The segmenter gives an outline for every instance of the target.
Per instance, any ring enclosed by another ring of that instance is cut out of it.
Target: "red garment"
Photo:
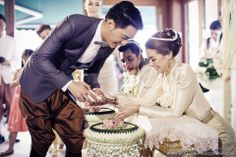
[[[25,120],[20,109],[19,102],[20,90],[20,86],[19,86],[15,88],[15,92],[13,98],[10,111],[8,125],[8,130],[11,132],[28,131],[28,128]]]
[[[0,78],[0,121],[2,117],[4,111],[3,110],[3,104],[5,104],[7,108],[7,111],[10,112],[10,106],[12,102],[14,92],[14,88],[11,87],[10,84],[6,84],[3,79],[4,78]]]

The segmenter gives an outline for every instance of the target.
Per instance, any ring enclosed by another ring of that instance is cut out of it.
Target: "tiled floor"
[[[27,157],[29,156],[30,148],[30,142],[31,144],[30,136],[28,132],[23,132],[25,133],[19,133],[18,138],[19,140],[20,138],[20,142],[15,144],[14,149],[14,154],[9,157]],[[0,150],[1,152],[6,150],[8,147],[8,141],[7,137],[8,137],[6,132],[3,132],[4,135],[6,140],[4,143],[0,144]],[[2,127],[1,129],[3,129]]]
[[[14,154],[9,157],[25,157],[29,156],[30,148],[31,141],[30,136],[28,132],[21,132],[20,134],[19,132],[17,139],[20,139],[20,142],[15,144],[14,149]],[[3,119],[1,124],[0,127],[1,133],[5,138],[6,141],[4,143],[0,144],[0,152],[1,152],[5,151],[8,147],[8,138],[9,132],[7,130],[7,124],[4,123],[5,119]]]
[[[8,157],[29,157],[30,150],[30,146],[31,142],[30,136],[28,132],[23,132],[25,133],[19,133],[18,137],[16,138],[20,139],[20,142],[15,144],[14,149],[14,154],[13,154]],[[53,151],[53,149],[51,146],[48,152],[46,157],[65,157],[65,146],[63,149],[56,151],[58,152]],[[5,151],[8,147],[8,142],[6,138],[6,141],[4,143],[0,144],[0,152]],[[86,157],[86,150],[83,150],[83,157]],[[4,132],[5,137],[7,137],[6,134],[8,133]]]
[[[19,132],[17,139],[20,139],[20,142],[15,144],[14,149],[14,154],[9,156],[10,157],[29,157],[30,150],[31,144],[31,138],[29,132]],[[0,152],[1,152],[5,151],[8,147],[8,136],[9,132],[7,130],[7,125],[6,125],[2,123],[1,124],[0,126],[1,132],[4,136],[6,140],[4,143],[0,144]],[[56,152],[52,150],[56,150],[52,148],[54,147],[50,147],[46,157],[65,157],[65,146],[64,148],[57,151],[58,152]],[[86,157],[86,150],[83,150],[82,153],[83,153],[83,157]]]
[[[14,149],[14,154],[9,156],[10,157],[28,157],[29,155],[31,143],[31,138],[29,132],[20,132],[18,135],[17,139],[20,139],[20,142],[15,144]],[[0,152],[1,152],[5,151],[8,147],[8,136],[9,132],[7,130],[7,125],[1,123],[1,132],[4,136],[6,140],[4,143],[0,144]],[[48,152],[47,157],[64,157],[65,155],[65,148],[61,150],[60,150],[56,153],[52,151],[52,147]]]

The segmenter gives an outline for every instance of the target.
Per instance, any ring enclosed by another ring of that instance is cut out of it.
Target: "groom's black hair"
[[[113,19],[116,25],[116,27],[120,28],[124,28],[130,25],[131,25],[137,29],[139,30],[143,29],[143,24],[141,15],[139,10],[135,7],[133,3],[128,1],[121,1],[109,9],[108,13],[106,14],[105,19]]]

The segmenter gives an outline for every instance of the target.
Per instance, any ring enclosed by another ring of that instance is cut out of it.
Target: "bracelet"
[[[109,100],[112,102],[109,102],[115,106],[118,106],[118,99],[115,95],[112,99]]]
[[[118,97],[115,96],[114,103],[115,106],[118,106]]]

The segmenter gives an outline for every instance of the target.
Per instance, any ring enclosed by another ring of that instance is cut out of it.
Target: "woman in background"
[[[102,89],[111,93],[116,93],[118,90],[117,79],[114,64],[115,64],[114,57],[113,55],[110,55],[106,60],[101,70],[100,71],[98,78],[98,81]],[[85,15],[86,15],[91,17],[100,18],[100,13],[103,0],[84,0],[84,7]]]
[[[9,146],[7,150],[3,152],[0,153],[0,157],[8,156],[14,153],[14,146],[17,136],[18,132],[23,132],[28,131],[27,125],[25,120],[22,115],[19,105],[19,101],[20,89],[19,81],[21,74],[21,70],[23,69],[20,69],[16,70],[11,86],[15,87],[15,91],[9,115],[8,128],[9,132],[10,130],[9,139]],[[22,55],[22,68],[24,65],[30,57],[33,52],[33,50],[29,49],[25,49]]]

